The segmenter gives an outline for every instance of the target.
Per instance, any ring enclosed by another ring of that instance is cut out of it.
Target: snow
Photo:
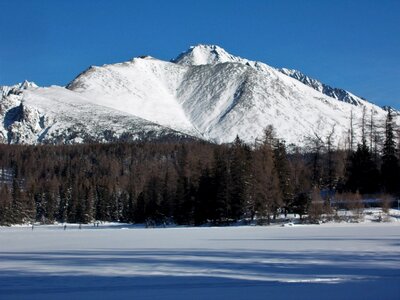
[[[174,92],[177,88],[185,69],[177,67],[177,65],[147,57],[145,58],[136,58],[129,62],[92,68],[81,75],[68,85],[68,88],[84,96],[94,104],[98,104],[121,111],[182,132],[194,134],[197,132],[186,117],[185,113],[174,96]]]
[[[0,294],[2,299],[116,299],[124,297],[139,299],[270,299],[397,299],[400,292],[400,222],[393,223],[331,224],[281,227],[277,226],[264,227],[260,226],[144,229],[127,225],[96,227],[85,225],[80,231],[77,226],[70,226],[64,231],[61,225],[29,227],[0,228]]]
[[[7,96],[8,95],[10,91],[17,90],[17,91],[21,90],[32,89],[39,87],[33,82],[32,82],[25,80],[24,82],[20,83],[10,86],[0,86],[0,96]],[[1,97],[0,98],[1,100]]]
[[[327,85],[315,79],[311,78],[297,70],[292,70],[284,68],[279,69],[282,73],[294,78],[320,92],[326,95],[345,102],[350,103],[354,105],[361,105],[363,106],[368,105],[368,102],[361,98],[349,92],[339,88],[334,88]]]
[[[6,126],[0,130],[4,138],[18,136],[11,142],[21,142],[28,143],[69,141],[67,134],[74,127],[78,127],[80,131],[72,130],[71,137],[80,136],[75,141],[86,141],[85,133],[94,140],[105,140],[102,133],[112,131],[116,138],[127,132],[134,131],[146,132],[149,123],[161,135],[163,131],[172,131],[206,139],[220,143],[232,142],[237,135],[250,144],[262,136],[264,128],[273,124],[279,137],[284,139],[288,142],[303,146],[308,138],[317,135],[324,138],[334,129],[334,144],[343,148],[346,142],[352,113],[354,124],[359,124],[365,107],[368,119],[372,110],[376,121],[383,121],[386,117],[386,110],[344,91],[349,98],[356,99],[357,105],[337,100],[335,94],[331,97],[299,81],[264,63],[252,61],[230,54],[220,47],[213,45],[196,45],[171,62],[162,61],[149,56],[137,58],[126,62],[89,68],[72,81],[67,87],[51,87],[46,89],[29,86],[26,90],[21,84],[20,95],[4,96],[0,103],[4,108],[0,117],[5,118],[8,112],[22,103],[31,108],[32,123],[14,120],[12,127]],[[120,115],[124,121],[119,124],[107,121],[107,115],[111,115],[113,120],[118,120]],[[360,139],[361,128],[355,125],[356,139]],[[40,128],[39,119],[49,120],[45,125]],[[3,86],[2,91],[10,91]],[[124,126],[131,129],[123,131]],[[322,87],[322,83],[313,80],[318,84]]]
[[[46,143],[78,143],[95,141],[102,142],[112,141],[129,136],[131,140],[144,136],[151,137],[153,133],[182,135],[183,134],[168,128],[114,108],[93,103],[84,96],[59,86],[52,86],[47,88],[37,88],[24,91],[23,95],[10,95],[2,101],[1,105],[6,112],[3,116],[5,128],[0,131],[3,137],[3,142],[7,142],[8,132],[12,133],[12,138],[8,143],[23,143],[27,144]],[[12,119],[9,114],[12,110],[16,111],[14,119],[20,120],[9,125],[7,119]]]
[[[227,62],[231,62],[246,63],[248,60],[230,54],[220,47],[216,45],[204,45],[200,44],[196,46],[191,46],[188,50],[180,54],[176,59],[172,60],[172,62],[182,65],[190,66],[205,65],[223,63]]]
[[[361,118],[362,108],[336,100],[302,83],[263,63],[250,61],[230,54],[220,47],[212,45],[199,45],[191,48],[170,63],[151,58],[137,58],[129,62],[92,68],[82,74],[67,87],[85,96],[98,104],[122,110],[171,128],[220,143],[231,142],[238,135],[248,143],[252,143],[262,135],[265,127],[271,125],[275,126],[278,135],[290,143],[303,144],[306,138],[314,135],[327,136],[335,125],[335,143],[344,145],[346,139],[352,110],[355,121]],[[372,107],[377,113],[376,118],[385,119],[386,113],[382,109],[364,101],[368,112]]]

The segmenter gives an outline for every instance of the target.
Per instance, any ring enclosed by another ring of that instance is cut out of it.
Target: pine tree
[[[353,110],[351,110],[350,119],[349,129],[348,136],[349,149],[348,149],[350,153],[354,151],[354,121]]]
[[[381,167],[382,181],[385,193],[395,193],[400,191],[400,173],[399,160],[397,156],[397,152],[395,139],[394,134],[394,124],[391,109],[389,109],[386,120],[385,125],[385,139],[384,146],[382,152],[382,165]]]
[[[278,174],[274,164],[274,159],[273,146],[274,142],[273,131],[269,130],[265,130],[266,134],[263,143],[254,150],[252,167],[253,165],[253,173],[251,187],[251,193],[250,197],[253,209],[252,218],[256,215],[261,224],[266,219],[267,224],[270,224],[272,216],[276,214],[277,209],[282,206],[282,199]]]
[[[177,172],[176,188],[175,192],[173,214],[175,221],[179,224],[188,224],[193,221],[194,203],[195,203],[193,195],[193,187],[190,176],[189,159],[187,146],[184,143],[180,148],[177,154],[176,168]]]
[[[215,190],[215,201],[214,205],[215,209],[215,222],[227,222],[230,218],[230,213],[231,209],[230,204],[230,179],[229,168],[227,159],[228,155],[225,149],[221,150],[217,150],[215,153],[214,174],[213,175]]]
[[[84,206],[83,212],[83,216],[82,223],[86,223],[85,224],[92,222],[90,221],[93,221],[94,213],[94,206],[95,198],[94,193],[92,187],[88,184],[85,189]]]
[[[62,223],[66,222],[67,220],[67,215],[70,196],[70,189],[65,184],[61,184],[60,189],[60,200],[58,208],[57,217],[58,221]]]
[[[144,194],[142,191],[138,196],[135,204],[134,211],[134,217],[135,223],[144,223],[146,219],[145,210],[145,203]]]
[[[312,136],[308,137],[307,146],[308,153],[311,158],[309,168],[311,169],[312,181],[313,186],[319,188],[322,184],[323,165],[322,161],[323,151],[325,147],[325,142],[324,144],[323,138],[316,133]]]
[[[212,221],[216,221],[217,217],[215,213],[215,198],[216,194],[215,187],[215,182],[211,175],[211,171],[207,168],[205,168],[202,173],[199,179],[199,186],[197,191],[195,204],[194,211],[194,219],[195,225],[200,225],[212,220]]]
[[[335,189],[336,185],[336,162],[334,159],[334,147],[333,142],[335,130],[335,126],[333,126],[326,139],[326,158],[327,174],[326,183],[327,187],[331,192]]]
[[[169,222],[172,217],[173,213],[173,203],[175,191],[174,188],[174,183],[175,181],[171,173],[172,173],[168,167],[165,171],[165,175],[162,184],[161,191],[161,195],[162,199],[160,205],[160,212],[162,216],[163,220],[162,220],[164,223]]]
[[[279,182],[280,192],[282,198],[284,209],[285,217],[289,211],[294,199],[293,184],[292,186],[291,177],[289,163],[287,156],[285,143],[283,141],[277,140],[274,147],[274,167],[276,170]]]
[[[9,187],[5,184],[3,184],[0,188],[0,224],[1,226],[14,224],[14,220],[12,218],[12,196],[10,192]]]
[[[55,220],[57,213],[57,209],[59,205],[60,200],[59,193],[59,183],[55,180],[54,179],[45,183],[44,190],[44,212],[45,222],[48,223],[53,223]]]
[[[145,210],[146,218],[156,223],[160,223],[162,220],[161,207],[160,207],[162,199],[162,187],[159,178],[154,176],[149,179],[149,181],[146,186],[144,191],[145,201]]]
[[[25,195],[20,185],[20,179],[16,178],[14,178],[12,184],[12,196],[11,211],[12,221],[14,224],[18,224],[22,223],[27,220],[24,219],[25,214],[24,204],[25,200]]]
[[[378,192],[379,188],[379,172],[377,167],[374,161],[373,156],[368,147],[365,143],[363,144],[359,144],[356,152],[352,153],[349,157],[348,163],[346,171],[347,175],[346,189],[354,193],[358,191],[362,194],[369,193],[374,193]]]
[[[232,219],[236,220],[240,219],[243,215],[243,209],[248,197],[249,180],[250,172],[250,165],[251,159],[250,150],[248,146],[237,136],[233,144],[231,149],[230,176],[230,193],[229,197],[230,203],[230,215]]]

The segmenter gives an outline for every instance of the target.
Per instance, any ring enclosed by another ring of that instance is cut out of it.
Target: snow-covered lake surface
[[[122,299],[223,299],[400,299],[400,222],[395,223],[333,224],[282,227],[170,228],[149,229],[117,226],[91,227],[85,226],[81,229],[70,226],[64,231],[62,226],[24,227],[0,228],[0,299]]]

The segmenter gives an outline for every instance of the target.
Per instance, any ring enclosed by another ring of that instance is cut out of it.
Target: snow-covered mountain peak
[[[172,60],[172,62],[182,65],[188,66],[201,65],[216,64],[228,62],[232,62],[245,63],[247,60],[241,58],[233,55],[229,53],[222,48],[216,45],[206,45],[200,44],[196,46],[191,46],[188,50],[180,54],[176,59]]]
[[[24,90],[35,88],[39,87],[33,82],[31,82],[26,80],[21,83],[16,84],[11,86],[0,86],[0,100],[1,98],[1,97],[6,96],[10,94],[17,94]]]
[[[17,143],[69,143],[91,141],[110,141],[125,139],[192,136],[221,143],[233,141],[238,134],[245,142],[252,143],[263,135],[264,129],[269,125],[274,125],[278,136],[290,143],[301,144],[311,135],[327,136],[335,128],[336,144],[345,145],[351,117],[358,121],[367,111],[377,120],[383,120],[386,116],[386,111],[344,90],[330,87],[295,70],[283,69],[279,70],[264,63],[249,60],[230,54],[220,47],[213,45],[197,45],[184,52],[172,61],[164,61],[148,56],[140,56],[124,62],[91,67],[81,73],[66,87],[37,88],[35,84],[27,81],[14,86],[0,87],[0,142]]]
[[[24,80],[20,85],[20,89],[38,88],[36,87],[38,87],[35,83],[27,80]]]

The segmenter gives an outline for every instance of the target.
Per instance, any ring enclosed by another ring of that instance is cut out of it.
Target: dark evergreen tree
[[[369,150],[365,143],[363,144],[359,144],[356,152],[352,153],[349,157],[346,173],[347,175],[346,189],[354,193],[358,191],[362,194],[370,193],[374,193],[379,190],[379,172],[373,158],[372,154]]]
[[[6,184],[2,184],[0,188],[0,226],[10,225],[15,223],[12,217],[12,201],[13,201],[11,193],[8,186]]]
[[[135,222],[135,206],[134,193],[131,191],[126,191],[121,195],[123,206],[123,208],[121,216],[121,221],[127,223],[131,223]]]
[[[145,206],[145,199],[144,192],[142,192],[138,195],[134,211],[134,218],[136,223],[143,223],[146,221]]]
[[[230,207],[230,217],[234,220],[239,220],[243,215],[243,210],[246,202],[249,196],[250,171],[251,169],[251,156],[249,147],[237,136],[231,148],[230,177],[230,189],[229,193]]]
[[[335,126],[333,126],[332,129],[327,136],[325,146],[326,144],[326,171],[324,183],[324,188],[328,189],[331,193],[332,192],[336,189],[337,180],[338,182],[337,175],[337,162],[335,159],[335,151],[333,143],[333,139],[335,131]]]
[[[282,199],[280,190],[278,173],[274,164],[274,157],[272,145],[273,145],[273,139],[271,139],[270,131],[266,132],[266,136],[263,143],[256,148],[253,155],[253,163],[251,191],[251,203],[254,210],[251,215],[251,218],[256,217],[261,224],[266,219],[268,225],[271,221],[271,217],[275,215],[278,209],[282,204]]]
[[[323,183],[323,170],[324,172],[323,163],[323,152],[325,145],[323,138],[318,135],[319,134],[314,133],[314,135],[309,137],[307,141],[307,151],[310,158],[308,162],[309,167],[311,171],[311,175],[312,181],[313,186],[320,188]]]
[[[57,219],[58,221],[63,223],[67,221],[68,203],[69,200],[71,196],[70,193],[70,188],[68,188],[68,186],[64,184],[61,184],[60,189],[60,200],[57,215]]]
[[[297,194],[296,195],[294,199],[292,207],[293,213],[298,214],[299,214],[300,218],[307,213],[308,209],[309,206],[311,202],[311,198],[309,194],[309,193],[302,192]]]
[[[277,140],[274,146],[274,166],[276,170],[279,182],[280,192],[282,198],[284,211],[285,215],[286,216],[292,206],[294,198],[293,184],[291,181],[291,176],[289,162],[287,156],[285,141]]]
[[[216,209],[215,204],[216,206],[216,196],[215,181],[212,177],[211,172],[207,167],[203,172],[199,180],[199,185],[195,201],[194,214],[194,221],[195,225],[200,225],[210,221],[217,221]]]
[[[228,157],[226,149],[220,149],[215,151],[214,156],[215,154],[214,172],[213,177],[214,181],[213,184],[215,188],[215,204],[214,202],[215,215],[214,222],[219,223],[225,223],[230,221],[231,217],[230,213],[231,209],[230,204],[230,177],[228,164],[227,157]]]
[[[163,216],[161,212],[162,194],[162,188],[161,183],[159,178],[153,176],[149,180],[144,190],[145,214],[146,219],[157,224],[163,221]]]
[[[23,217],[25,217],[25,213],[26,213],[24,204],[25,198],[25,194],[23,190],[20,185],[20,179],[16,178],[14,178],[12,184],[12,193],[11,214],[11,218],[14,224],[15,223],[22,223],[26,221],[28,221]]]
[[[163,223],[167,223],[171,221],[173,213],[173,206],[174,196],[176,191],[175,190],[174,180],[172,177],[171,172],[168,167],[167,169],[162,183],[161,191],[162,197],[160,205],[160,211],[162,218]]]
[[[381,165],[382,182],[385,193],[396,193],[400,192],[400,171],[399,160],[397,155],[397,151],[395,138],[394,133],[394,124],[391,109],[388,110],[387,118],[385,124],[385,140],[382,152],[382,167]]]

